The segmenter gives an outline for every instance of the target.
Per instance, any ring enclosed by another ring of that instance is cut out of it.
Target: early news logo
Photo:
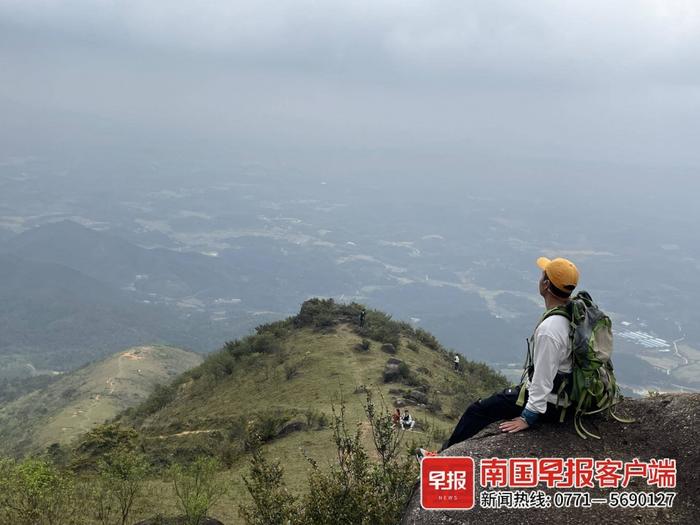
[[[436,456],[423,458],[421,465],[421,504],[424,509],[436,509],[469,510],[474,507],[474,460],[469,457],[445,457]]]

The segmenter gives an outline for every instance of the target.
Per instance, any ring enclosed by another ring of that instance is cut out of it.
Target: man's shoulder
[[[559,339],[567,340],[569,335],[569,319],[562,315],[556,314],[548,317],[539,324],[536,331],[536,335],[547,335]]]

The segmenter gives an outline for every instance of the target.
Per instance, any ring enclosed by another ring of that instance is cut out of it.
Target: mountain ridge
[[[209,355],[201,365],[186,372],[138,406],[128,409],[114,419],[111,423],[137,432],[140,447],[155,466],[164,467],[174,462],[187,462],[202,454],[216,457],[229,469],[227,475],[239,492],[246,493],[239,476],[248,468],[250,436],[257,436],[271,457],[284,458],[286,477],[291,487],[304,487],[310,466],[307,457],[312,457],[321,464],[334,461],[337,455],[329,423],[335,411],[342,409],[349,426],[358,425],[367,450],[374,450],[365,412],[366,398],[369,392],[381,410],[408,409],[417,424],[402,435],[403,446],[435,445],[445,439],[468,402],[504,387],[507,383],[504,377],[484,364],[462,359],[460,371],[454,368],[454,353],[446,349],[430,334],[407,323],[392,320],[386,313],[368,308],[364,326],[359,326],[360,303],[341,304],[329,299],[310,299],[303,303],[298,314],[284,320],[259,326],[255,334],[226,343],[220,351]]]
[[[67,445],[96,425],[112,418],[126,408],[145,400],[156,385],[167,382],[179,373],[200,363],[203,358],[196,353],[172,347],[156,345],[145,345],[127,349],[68,373],[45,388],[24,395],[0,408],[0,451],[16,456],[42,451],[51,444]]]

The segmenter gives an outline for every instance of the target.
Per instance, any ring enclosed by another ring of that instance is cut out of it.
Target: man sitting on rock
[[[514,433],[529,428],[537,422],[553,422],[558,420],[561,404],[557,407],[559,387],[564,379],[570,377],[572,369],[572,352],[569,342],[569,320],[563,315],[549,315],[553,309],[564,306],[569,302],[569,298],[578,283],[579,275],[577,268],[571,261],[561,258],[551,260],[542,256],[536,261],[542,272],[539,282],[539,293],[544,299],[546,310],[537,326],[531,339],[532,356],[526,365],[531,364],[527,370],[528,380],[516,387],[505,389],[486,399],[479,399],[467,408],[450,437],[437,453],[420,448],[415,451],[418,458],[437,454],[455,444],[470,438],[490,423],[501,420],[506,420],[499,425],[500,431]]]
[[[401,420],[401,424],[403,429],[406,430],[412,430],[415,424],[415,421],[411,416],[408,411],[408,409],[405,409],[404,414]]]

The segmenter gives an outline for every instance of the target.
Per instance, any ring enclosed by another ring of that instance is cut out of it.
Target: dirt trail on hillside
[[[117,359],[117,364],[118,370],[114,377],[108,377],[105,381],[107,389],[106,396],[113,396],[116,389],[116,380],[124,378],[124,372],[122,359],[137,360],[145,359],[143,355],[138,355],[134,353],[137,349],[130,349],[120,354]],[[92,399],[89,405],[83,410],[79,410],[74,413],[75,418],[80,416],[81,420],[79,423],[78,428],[84,432],[88,432],[94,425],[93,420],[91,416],[91,412],[97,409],[102,399],[101,394],[96,394]]]
[[[192,430],[184,431],[172,434],[166,434],[155,436],[150,437],[150,439],[166,439],[172,437],[180,437],[190,435],[210,433],[221,431],[221,429],[203,429],[201,430]]]

